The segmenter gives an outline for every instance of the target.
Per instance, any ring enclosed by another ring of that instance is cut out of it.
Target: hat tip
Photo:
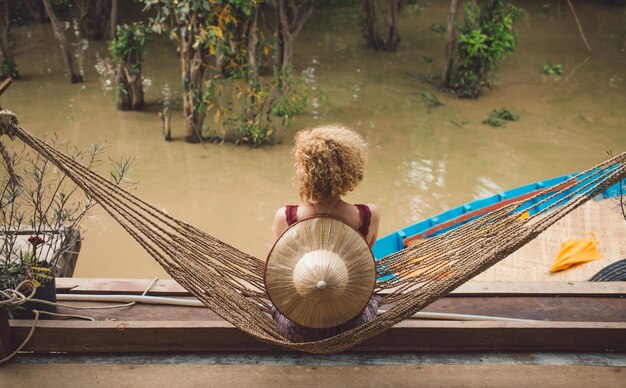
[[[318,289],[322,290],[326,288],[327,284],[324,280],[320,280],[319,282],[318,280],[317,287]]]

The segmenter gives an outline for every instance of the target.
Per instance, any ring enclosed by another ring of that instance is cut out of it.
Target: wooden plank
[[[626,322],[626,298],[558,297],[491,297],[467,297],[441,298],[422,310],[428,312],[493,316],[521,319],[565,321]],[[207,308],[160,305],[137,304],[129,308],[98,310],[83,310],[79,312],[83,315],[87,315],[97,320],[101,320],[166,321],[193,321],[222,320],[219,316]],[[81,307],[90,306],[108,306],[112,303],[102,303],[67,301],[63,303]],[[70,314],[77,313],[76,310],[59,307],[57,312]],[[382,309],[387,309],[391,306],[382,306]]]
[[[535,297],[517,296],[500,297],[496,296],[488,296],[484,297],[464,297],[442,298],[422,310],[426,311],[459,314],[481,315],[522,319],[554,321],[626,322],[626,298],[603,298],[578,296],[574,297],[563,296],[559,297],[551,297],[539,296]]]
[[[107,278],[57,278],[57,293],[83,293],[104,294],[142,294],[152,281],[152,279],[129,279]],[[190,295],[189,292],[172,279],[159,279],[150,289],[149,295],[162,295],[183,296]]]
[[[551,281],[505,282],[470,281],[462,285],[451,293],[450,296],[507,296],[511,295],[518,296],[558,296],[562,295],[575,296],[591,296],[622,297],[626,296],[626,282],[590,282],[586,281],[574,282]]]
[[[492,322],[404,321],[375,337],[355,347],[354,351],[391,351],[395,352],[418,351],[578,351],[603,352],[608,351],[621,352],[626,351],[626,322]],[[41,321],[33,337],[25,349],[36,352],[162,352],[195,351],[258,351],[277,350],[275,346],[268,345],[222,321],[191,322],[167,321],[102,321],[94,322],[72,321]],[[15,320],[10,322],[17,342],[22,341],[28,333],[32,322],[27,320]]]
[[[626,296],[626,282],[489,282],[469,282],[462,285],[448,296],[506,296],[510,295],[521,296],[525,295],[544,296],[558,295],[581,296],[607,296],[622,297]],[[129,294],[141,294],[150,283],[151,279],[87,278],[57,278],[57,293]],[[159,279],[155,285],[150,289],[150,295],[169,295],[184,296],[190,294],[173,279]]]
[[[512,387],[521,388],[554,387],[583,388],[591,387],[622,388],[626,379],[626,368],[597,365],[540,365],[516,362],[500,363],[487,363],[480,365],[455,365],[391,364],[381,365],[360,363],[337,365],[319,365],[300,362],[294,365],[261,363],[257,364],[226,364],[208,365],[192,363],[172,364],[160,364],[148,361],[144,364],[128,363],[98,364],[97,362],[72,364],[56,363],[44,364],[13,363],[0,368],[0,380],[8,387],[35,387],[39,386],[62,387],[262,387],[282,388],[303,387],[418,387],[427,388],[450,387]]]
[[[0,308],[0,359],[4,358],[13,352],[17,348],[13,339],[13,334],[9,323],[7,311],[3,308]]]

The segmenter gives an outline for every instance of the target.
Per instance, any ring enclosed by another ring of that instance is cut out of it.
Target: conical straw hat
[[[373,293],[376,273],[373,255],[366,241],[357,230],[338,219],[324,216],[306,219],[296,223],[284,232],[274,245],[268,256],[265,271],[265,282],[266,290],[274,306],[286,317],[302,326],[312,328],[326,328],[338,326],[349,321],[362,313]]]

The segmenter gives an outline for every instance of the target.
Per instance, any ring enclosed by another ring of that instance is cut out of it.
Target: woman
[[[300,199],[304,205],[290,205],[281,208],[276,212],[273,229],[275,240],[290,226],[299,220],[320,215],[327,215],[340,219],[360,232],[371,248],[375,242],[378,231],[380,215],[378,208],[372,204],[351,204],[344,201],[341,197],[354,189],[364,179],[367,146],[364,140],[358,133],[339,125],[328,125],[297,132],[294,148],[296,179]],[[279,331],[287,338],[295,342],[315,341],[330,337],[360,325],[375,317],[379,301],[378,297],[372,297],[363,314],[344,324],[333,328],[321,329],[304,328],[291,321],[273,308],[272,315]]]

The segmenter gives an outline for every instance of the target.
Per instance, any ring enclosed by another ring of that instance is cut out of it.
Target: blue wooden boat
[[[378,239],[372,250],[376,259],[381,258],[410,246],[412,242],[420,239],[433,237],[454,229],[487,213],[498,209],[514,202],[527,200],[515,211],[521,213],[530,208],[529,215],[531,216],[555,204],[569,195],[583,195],[590,194],[588,187],[603,174],[611,173],[611,171],[594,169],[584,173],[564,175],[522,186],[485,198],[472,201],[423,220]],[[622,191],[626,192],[626,179],[606,189],[596,196],[596,200],[619,196]],[[540,206],[530,207],[546,199]],[[560,190],[565,190],[557,195],[553,195]]]

